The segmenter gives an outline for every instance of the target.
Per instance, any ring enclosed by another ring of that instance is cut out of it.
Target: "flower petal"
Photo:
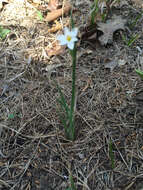
[[[71,42],[75,42],[79,40],[75,37],[72,37]]]
[[[68,42],[70,43],[67,43],[68,48],[72,50],[74,49],[74,43],[72,42]]]
[[[62,40],[64,37],[64,35],[58,35],[56,38],[57,40],[62,41]]]
[[[73,28],[71,32],[72,37],[73,36],[77,36],[78,32],[78,28]]]
[[[66,26],[64,29],[64,34],[65,36],[69,35],[70,32],[68,28]]]
[[[55,38],[59,41],[60,45],[64,45],[67,44],[67,41],[64,35],[59,35]]]

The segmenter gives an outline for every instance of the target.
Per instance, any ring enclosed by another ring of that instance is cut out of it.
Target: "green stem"
[[[75,135],[74,120],[74,114],[75,98],[75,91],[76,87],[75,89],[76,74],[76,45],[73,50],[70,50],[70,53],[72,57],[72,92],[71,105],[70,112],[69,125],[68,136],[69,140],[73,140],[72,141],[75,139]]]

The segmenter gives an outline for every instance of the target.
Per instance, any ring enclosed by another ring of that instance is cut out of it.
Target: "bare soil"
[[[126,31],[118,31],[114,33],[113,43],[102,46],[97,39],[88,39],[82,40],[77,44],[78,48],[78,58],[76,72],[77,103],[75,116],[76,140],[72,142],[66,140],[64,134],[64,129],[60,121],[58,113],[59,107],[57,100],[59,94],[54,82],[55,79],[61,87],[64,94],[68,102],[70,102],[71,94],[71,59],[67,49],[61,54],[49,57],[46,53],[46,48],[51,46],[58,32],[52,33],[47,32],[54,24],[54,22],[50,23],[42,22],[36,23],[30,28],[18,25],[13,25],[5,26],[11,30],[11,32],[6,39],[0,41],[0,152],[0,190],[66,190],[70,185],[69,175],[71,173],[76,186],[78,190],[143,190],[143,81],[136,75],[135,68],[143,69],[143,15],[139,18],[132,28],[131,23],[141,14],[142,8],[137,6],[134,2],[127,1],[123,6],[112,7],[112,10],[108,16],[109,19],[114,15],[120,15],[127,20]],[[89,11],[87,4],[88,1],[84,1],[79,4],[75,0],[74,5],[77,10],[73,15],[76,26],[81,26],[83,14],[87,19]],[[122,38],[123,33],[129,40],[133,34],[139,34],[140,36],[129,48]],[[115,166],[113,169],[110,153],[110,142],[112,142]],[[105,66],[110,62],[120,62],[113,70]],[[63,26],[67,21],[70,15],[66,15],[62,18]],[[43,4],[47,1],[41,1]]]

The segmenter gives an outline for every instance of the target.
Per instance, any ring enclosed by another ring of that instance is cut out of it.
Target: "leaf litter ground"
[[[3,41],[0,42],[0,108],[0,134],[1,138],[0,143],[0,189],[7,190],[11,189],[22,190],[28,189],[33,190],[37,189],[42,190],[65,190],[69,185],[69,171],[71,172],[78,190],[124,190],[141,190],[143,187],[143,122],[143,84],[136,74],[134,69],[143,68],[143,38],[142,34],[143,22],[142,16],[132,30],[118,31],[114,33],[113,42],[103,47],[97,39],[86,39],[81,41],[78,46],[77,83],[76,129],[77,133],[75,142],[67,142],[64,136],[64,132],[58,116],[58,112],[59,106],[56,101],[59,95],[53,81],[56,80],[60,85],[68,102],[71,96],[71,72],[70,57],[67,50],[63,49],[58,55],[51,54],[49,57],[47,52],[54,44],[56,47],[55,37],[56,33],[46,32],[53,27],[54,23],[42,23],[41,21],[29,27],[12,24],[6,26],[11,30],[11,34]],[[121,7],[114,7],[109,18],[110,20],[113,14],[126,18],[128,26],[138,16],[141,11],[137,6],[129,1],[125,1],[126,3]],[[74,4],[76,9],[81,11],[75,11],[75,25],[80,26],[85,25],[83,17],[87,18],[89,13],[89,6],[88,1],[75,1]],[[137,33],[141,35],[129,48],[121,37],[124,33],[129,39],[132,33]],[[113,153],[115,161],[115,167],[113,171],[110,156],[110,144],[111,140],[113,145]],[[64,26],[69,22],[69,16],[67,15],[62,18],[62,22]]]

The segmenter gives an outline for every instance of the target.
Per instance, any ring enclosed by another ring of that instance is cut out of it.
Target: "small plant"
[[[133,29],[142,17],[143,15],[143,11],[141,11],[141,13],[134,19],[130,25],[130,28]]]
[[[143,80],[143,71],[142,71],[138,69],[135,70],[138,75],[139,75],[142,80]]]
[[[94,26],[95,22],[95,18],[98,12],[99,12],[98,1],[100,0],[94,0],[94,2],[91,8],[91,26]]]
[[[37,15],[42,22],[44,18],[43,17],[42,13],[41,12],[37,10]]]
[[[8,115],[8,119],[15,119],[16,117],[21,118],[22,118],[22,114],[20,113],[12,112],[14,113],[11,113]]]
[[[131,39],[127,39],[123,34],[122,37],[122,38],[128,47],[132,46],[132,45],[140,36],[140,34],[131,34],[133,35],[129,38]],[[129,27],[131,28],[129,29],[133,29],[139,21],[141,18],[143,14],[143,10],[135,19],[133,22],[132,20],[132,22]]]
[[[11,32],[10,31],[9,29],[4,29],[1,25],[0,27],[0,37],[2,40],[6,38],[7,34]]]
[[[109,6],[107,5],[112,3],[110,1],[108,4],[108,0],[106,0],[102,2],[99,1],[101,0],[94,0],[94,1],[91,7],[91,14],[90,12],[91,18],[91,26],[94,26],[95,24],[95,19],[97,15],[97,18],[100,14],[102,22],[105,22],[107,15],[109,11]]]
[[[127,39],[126,38],[123,34],[122,37],[122,38],[124,42],[125,42],[128,47],[129,47],[141,36],[138,34],[134,34],[136,35],[132,35],[129,40]]]
[[[70,183],[71,183],[70,187],[65,190],[77,190],[77,188],[75,186],[72,175],[70,175]]]
[[[57,84],[57,87],[59,91],[60,95],[60,99],[58,99],[58,101],[60,104],[62,110],[65,114],[65,115],[64,119],[61,115],[61,120],[64,126],[66,138],[73,141],[75,138],[75,130],[74,121],[75,103],[75,90],[76,72],[75,74],[76,68],[76,47],[75,42],[78,40],[76,36],[77,36],[78,30],[77,28],[74,28],[74,24],[71,15],[71,20],[72,28],[71,32],[67,27],[64,29],[64,35],[61,35],[57,36],[57,39],[60,43],[60,45],[67,45],[68,49],[69,47],[69,52],[72,58],[72,94],[70,108],[68,105],[65,99],[64,95],[61,90],[59,86]]]

